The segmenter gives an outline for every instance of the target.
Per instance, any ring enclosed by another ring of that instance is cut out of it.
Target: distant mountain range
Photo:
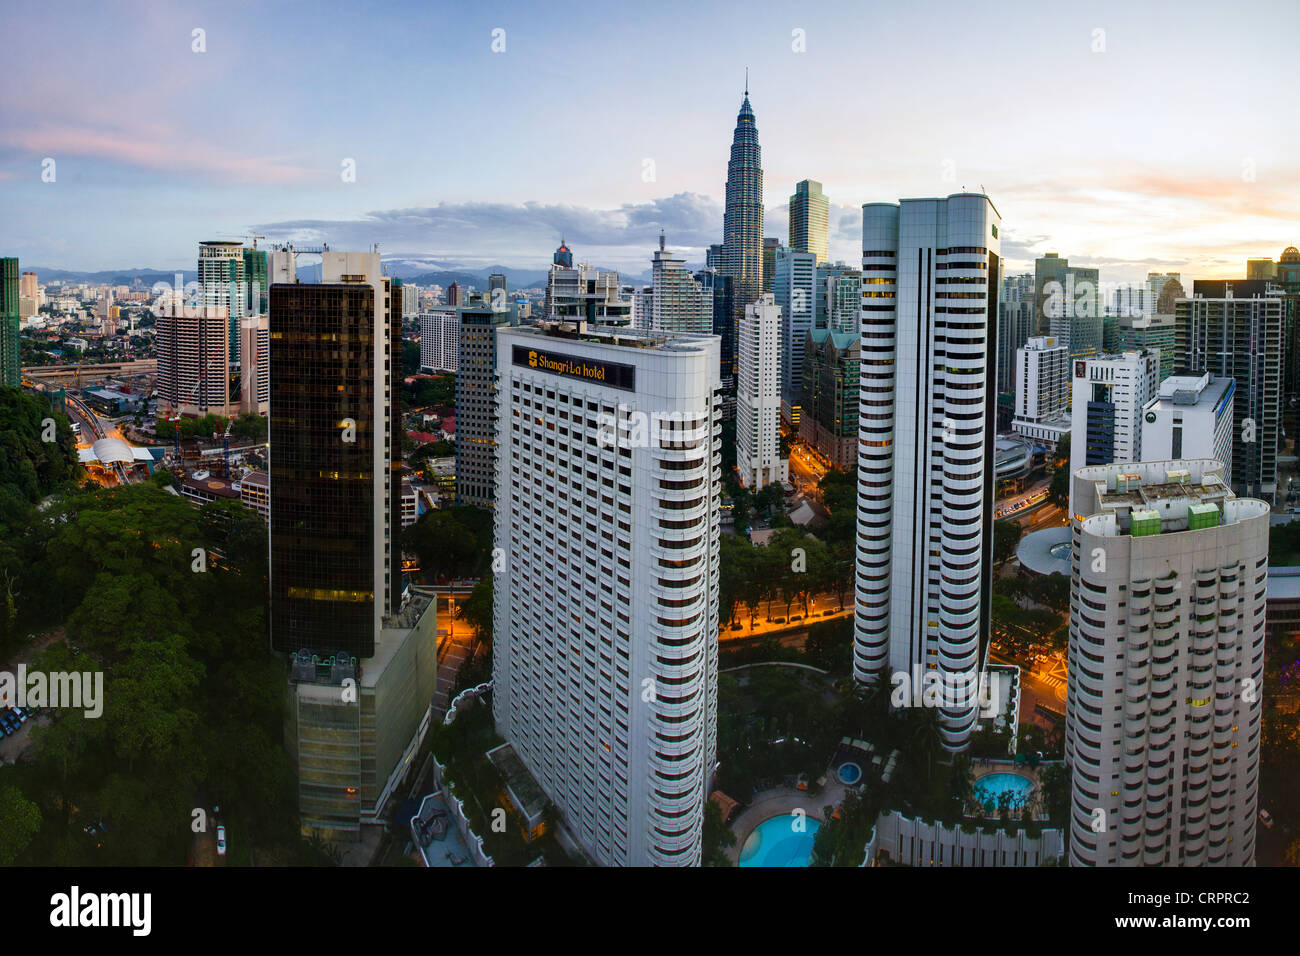
[[[545,287],[547,274],[545,270],[515,268],[498,265],[478,268],[416,256],[396,255],[382,259],[386,274],[420,286],[440,285],[445,288],[455,281],[461,287],[472,286],[480,290],[486,290],[490,273],[500,273],[506,276],[508,290]],[[91,272],[52,268],[20,264],[22,271],[34,271],[42,284],[56,281],[97,285],[133,285],[136,280],[149,287],[158,282],[175,283],[176,270],[142,268]],[[301,280],[311,282],[320,280],[320,264],[303,264],[297,272]],[[639,274],[621,273],[621,281],[635,285],[649,285],[651,281],[650,271]],[[197,280],[197,271],[181,270],[185,284]],[[620,271],[598,265],[604,271]]]

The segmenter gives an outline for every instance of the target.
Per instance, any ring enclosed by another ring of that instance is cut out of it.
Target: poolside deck
[[[809,818],[825,823],[824,810],[826,806],[838,806],[843,801],[846,787],[832,776],[827,779],[827,784],[820,792],[813,794],[788,787],[779,787],[759,792],[749,807],[740,812],[731,822],[730,827],[737,837],[736,844],[726,850],[731,865],[738,865],[740,853],[749,837],[759,824],[771,817],[788,814],[797,809],[803,810]]]

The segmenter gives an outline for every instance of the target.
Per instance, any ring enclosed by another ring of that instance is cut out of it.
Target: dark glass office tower
[[[268,299],[268,254],[266,250],[244,248],[243,252],[244,268],[244,277],[246,284],[245,307],[247,315],[267,315]]]
[[[0,258],[0,385],[19,387],[21,383],[21,369],[19,328],[20,324],[19,297],[20,292],[19,261],[13,257]]]
[[[378,256],[326,252],[322,284],[278,283],[270,288],[270,381],[271,597],[272,647],[289,653],[306,647],[322,655],[343,651],[360,658],[372,657],[382,617],[399,610],[401,574],[398,526],[393,522],[395,492],[394,458],[400,458],[400,410],[392,376],[400,373],[400,291],[395,309],[388,278],[379,275]]]
[[[725,190],[724,237],[720,271],[732,279],[733,328],[738,330],[747,306],[758,300],[764,288],[763,264],[764,220],[761,155],[755,120],[746,89],[734,132]]]

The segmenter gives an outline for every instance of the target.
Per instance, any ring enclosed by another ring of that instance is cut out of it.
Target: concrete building
[[[219,415],[231,414],[229,375],[229,322],[226,307],[194,305],[178,290],[156,299],[155,351],[157,358],[156,386],[158,391],[159,417]]]
[[[823,193],[821,183],[810,180],[804,180],[796,184],[795,191],[789,198],[789,248],[794,251],[812,253],[816,256],[816,265],[822,265],[828,262],[829,200]]]
[[[420,333],[421,369],[430,372],[457,372],[459,368],[459,357],[461,332],[460,309],[456,307],[435,307],[417,315]]]
[[[413,769],[419,769],[414,759],[428,733],[432,718],[431,703],[437,681],[437,603],[418,595],[382,622],[371,657],[359,660],[343,652],[320,654],[305,648],[289,656],[290,677],[285,738],[288,752],[296,773],[301,832],[344,841],[359,841],[364,826],[385,827],[385,809]]]
[[[861,682],[888,678],[890,674],[935,670],[946,692],[939,712],[941,742],[949,752],[965,749],[979,714],[974,700],[958,693],[980,677],[989,643],[994,489],[993,449],[996,427],[997,277],[1000,267],[1000,215],[986,195],[963,193],[940,198],[863,205],[863,285],[854,675]]]
[[[732,290],[730,278],[714,269],[707,268],[694,274],[712,302],[712,333],[720,337],[720,374],[724,389],[734,391],[737,373],[737,343],[738,329],[733,326]]]
[[[812,329],[807,334],[804,345],[802,415],[799,435],[837,468],[851,470],[857,462],[858,444],[860,361],[860,338],[857,334],[826,329]]]
[[[1263,501],[1234,497],[1219,461],[1187,459],[1078,468],[1073,477],[1074,518],[1065,754],[1071,774],[1069,859],[1075,866],[1249,866],[1254,864],[1262,702],[1262,695],[1243,693],[1243,687],[1263,687],[1269,508]]]
[[[1013,431],[1043,446],[1049,453],[1054,451],[1062,436],[1070,432],[1072,425],[1069,414],[1071,381],[1069,351],[1052,336],[1028,338],[1025,346],[1016,351],[1016,369],[1015,414],[1012,427]]]
[[[686,268],[684,258],[671,254],[665,247],[665,237],[661,232],[659,249],[654,252],[652,267],[652,295],[649,330],[658,333],[683,333],[706,334],[712,333],[714,322],[712,297]]]
[[[545,314],[548,319],[563,321],[578,321],[614,325],[630,325],[632,321],[632,303],[621,298],[619,273],[600,270],[583,264],[573,265],[572,252],[563,241],[554,254],[548,277],[545,300]]]
[[[598,866],[699,866],[704,814],[716,757],[721,396],[717,339],[711,335],[648,336],[625,329],[549,323],[500,331],[502,396],[496,544],[512,557],[495,578],[493,706],[497,729],[556,806],[569,831]]]
[[[1141,447],[1143,460],[1156,461],[1193,458],[1217,460],[1224,465],[1225,473],[1230,476],[1234,436],[1233,417],[1235,382],[1229,378],[1215,378],[1210,372],[1197,375],[1174,375],[1160,383],[1158,395],[1144,406]]]
[[[268,472],[256,470],[246,473],[238,483],[238,488],[240,500],[246,507],[260,515],[269,526],[270,520],[270,486]]]
[[[740,328],[736,424],[736,445],[737,467],[741,485],[755,492],[773,483],[788,482],[788,461],[780,456],[780,437],[779,423],[781,399],[778,378],[783,349],[780,308],[770,293],[748,307]]]
[[[1231,483],[1237,494],[1272,501],[1277,489],[1277,449],[1280,431],[1285,302],[1281,288],[1265,280],[1247,281],[1195,280],[1192,298],[1176,302],[1176,339],[1179,344],[1181,365],[1192,372],[1211,372],[1218,378],[1235,379],[1233,415],[1236,429],[1232,458]]]
[[[510,327],[509,313],[497,313],[488,308],[460,308],[460,339],[456,385],[456,499],[458,504],[492,508],[496,491],[498,393],[497,376],[497,330]]]
[[[240,367],[240,393],[238,405],[240,412],[266,416],[269,412],[270,388],[270,339],[268,314],[264,311],[259,314],[246,316],[241,321],[240,338],[240,353],[243,357]]]
[[[1075,360],[1073,383],[1071,460],[1078,464],[1108,464],[1118,461],[1143,461],[1142,440],[1142,419],[1144,406],[1157,395],[1159,379],[1159,353],[1152,350],[1114,355],[1103,355]]]

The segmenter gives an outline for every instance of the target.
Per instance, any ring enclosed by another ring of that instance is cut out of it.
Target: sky
[[[0,255],[17,255],[22,265],[70,269],[193,268],[199,241],[250,235],[412,256],[464,267],[544,268],[562,236],[582,262],[646,272],[660,232],[694,264],[721,235],[726,163],[747,69],[764,161],[765,234],[787,240],[787,202],[797,180],[816,179],[831,199],[831,257],[860,262],[860,204],[983,190],[1000,210],[1007,272],[1032,271],[1032,259],[1049,251],[1101,269],[1103,281],[1132,281],[1158,270],[1205,278],[1243,276],[1245,259],[1300,244],[1300,129],[1291,110],[1292,6],[1284,2],[1011,2],[625,3],[133,2],[6,1],[6,80],[0,87]]]

